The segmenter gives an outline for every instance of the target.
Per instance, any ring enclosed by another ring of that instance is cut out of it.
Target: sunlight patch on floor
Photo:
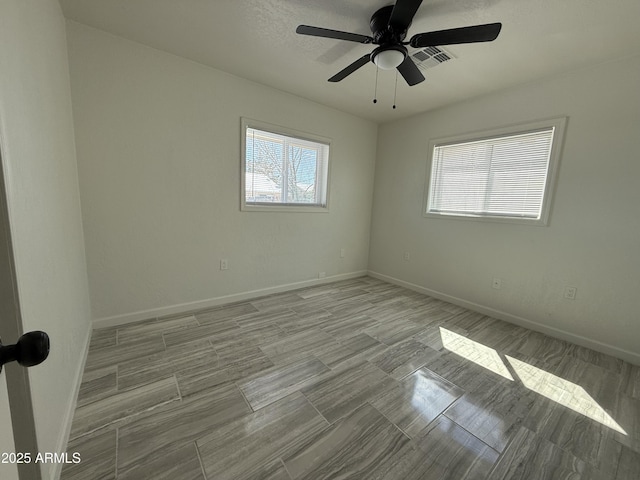
[[[517,376],[527,388],[547,398],[618,432],[627,435],[627,433],[581,386],[507,355],[507,359]],[[446,349],[495,373],[514,382],[513,376],[496,350],[440,326],[440,332],[443,345]]]
[[[502,360],[496,350],[451,331],[440,326],[440,332],[442,340],[443,346],[450,351],[463,357],[499,375],[512,381],[514,380],[512,376]]]
[[[526,387],[572,410],[623,434],[627,436],[626,432],[581,386],[507,355],[507,359]]]

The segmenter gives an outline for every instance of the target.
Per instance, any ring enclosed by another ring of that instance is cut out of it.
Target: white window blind
[[[555,128],[551,126],[542,129],[475,140],[435,145],[433,149],[432,167],[427,208],[427,213],[464,216],[540,219],[542,215]]]
[[[315,207],[325,208],[327,204],[327,189],[329,144],[286,134],[281,131],[254,128],[244,124],[243,206],[264,206]]]

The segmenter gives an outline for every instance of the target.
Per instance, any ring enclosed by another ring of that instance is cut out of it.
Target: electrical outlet
[[[494,277],[492,281],[492,288],[498,290],[500,290],[502,285],[502,279],[495,277]]]
[[[564,298],[567,299],[571,300],[575,300],[575,299],[577,292],[577,287],[570,286],[566,286],[564,290]]]
[[[326,277],[326,272],[319,272],[318,274],[318,278],[321,279]]]
[[[340,258],[344,258],[346,255],[346,249],[344,248],[343,247],[340,251]]]
[[[404,252],[403,257],[404,261],[409,261],[410,259],[410,253],[408,252]]]
[[[221,259],[220,262],[220,270],[228,270],[228,260],[226,259]]]

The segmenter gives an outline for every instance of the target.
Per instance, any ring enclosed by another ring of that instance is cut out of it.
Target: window
[[[560,118],[469,135],[433,140],[429,145],[431,172],[427,185],[425,216],[468,217],[501,221],[513,221],[543,225],[547,223],[553,185],[566,118]]]
[[[251,120],[242,119],[242,190],[241,209],[247,210],[327,211],[328,166],[330,141],[323,138]]]

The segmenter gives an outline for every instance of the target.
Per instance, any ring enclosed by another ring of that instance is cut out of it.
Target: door
[[[39,465],[33,462],[27,463],[13,463],[17,458],[9,454],[28,453],[33,460],[37,454],[37,444],[29,380],[26,369],[13,362],[3,367],[0,376],[0,479],[14,480],[19,479],[40,480],[42,477]],[[2,138],[0,138],[0,339],[5,345],[14,344],[23,333],[14,263],[4,177],[4,164],[2,158]],[[3,454],[7,454],[6,461],[9,463],[3,463]]]
[[[2,171],[3,163],[0,155],[0,275],[0,341],[3,335],[8,335],[13,329],[14,319],[3,316],[11,313],[14,296],[12,292],[13,282],[6,283],[12,276],[8,249],[9,245],[6,236],[8,229],[5,223],[7,218],[4,178]],[[15,452],[15,446],[6,377],[6,368],[0,374],[0,478],[4,479],[15,480],[19,478],[16,463],[4,463],[10,460],[9,455]]]

